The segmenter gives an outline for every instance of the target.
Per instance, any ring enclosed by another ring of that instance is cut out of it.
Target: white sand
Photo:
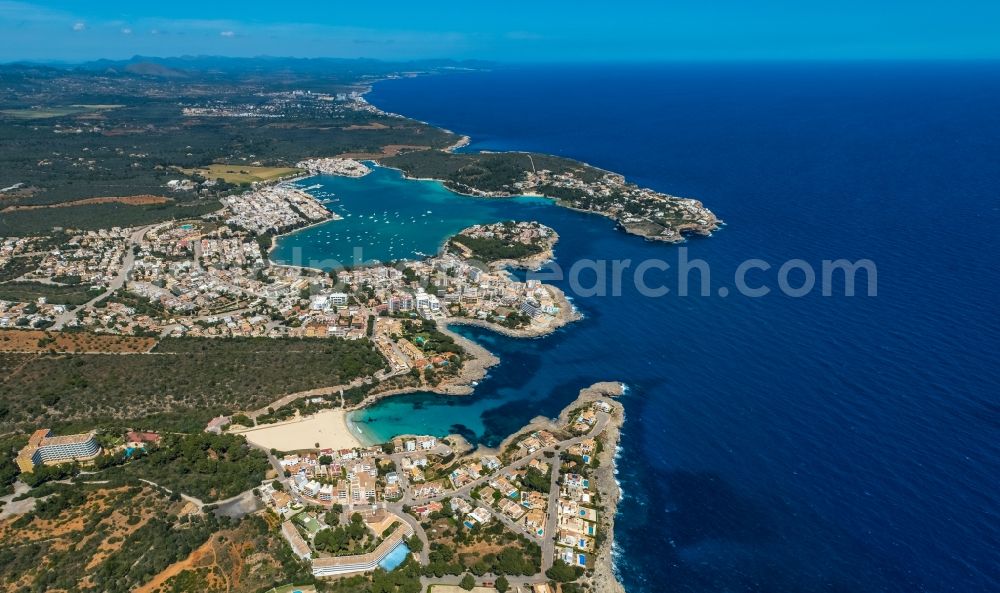
[[[315,444],[319,443],[319,448],[345,449],[363,446],[356,435],[352,434],[348,425],[345,411],[338,409],[322,410],[314,415],[274,424],[234,432],[244,435],[250,443],[269,449],[273,448],[282,451],[290,451],[315,448]]]

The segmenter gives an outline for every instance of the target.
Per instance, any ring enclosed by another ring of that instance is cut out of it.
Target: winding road
[[[106,290],[85,303],[76,307],[67,310],[63,313],[55,317],[52,329],[57,331],[62,329],[66,324],[75,319],[78,312],[90,308],[98,302],[124,286],[134,266],[135,260],[134,248],[138,246],[143,236],[151,229],[158,225],[147,225],[136,230],[130,235],[121,267],[117,275],[110,281]]]

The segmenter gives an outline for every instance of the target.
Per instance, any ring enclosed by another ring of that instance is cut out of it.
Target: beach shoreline
[[[340,408],[325,409],[309,416],[297,416],[290,420],[251,427],[244,427],[228,430],[233,434],[243,435],[250,443],[267,450],[274,449],[281,451],[314,450],[319,442],[319,448],[328,448],[336,450],[349,449],[363,446],[363,442],[352,429],[347,417],[348,412]]]

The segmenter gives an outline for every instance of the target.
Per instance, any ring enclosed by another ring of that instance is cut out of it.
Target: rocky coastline
[[[624,421],[624,409],[620,402],[615,402],[615,410],[613,418],[604,432],[604,447],[599,456],[599,467],[595,470],[597,487],[604,510],[601,520],[601,528],[608,537],[597,553],[593,574],[591,581],[595,593],[625,593],[624,587],[618,579],[614,563],[614,528],[618,505],[621,498],[621,489],[616,478],[616,467],[621,428]]]
[[[559,238],[558,234],[552,229],[551,234],[547,239],[541,252],[521,259],[504,259],[493,261],[489,265],[493,270],[507,268],[522,269],[530,271],[535,271],[539,270],[547,263],[554,260],[554,246],[558,242]]]
[[[548,324],[541,326],[530,326],[526,328],[509,328],[486,320],[462,317],[449,317],[442,321],[449,325],[463,325],[480,327],[508,337],[517,338],[536,338],[545,336],[570,323],[582,319],[581,315],[572,304],[561,289],[550,285],[544,285],[560,308],[559,313],[551,318]]]
[[[571,412],[583,404],[596,401],[608,402],[613,408],[610,421],[602,434],[604,443],[599,459],[599,465],[594,474],[602,510],[599,527],[608,537],[597,552],[592,575],[588,578],[594,593],[624,593],[624,587],[618,579],[614,565],[614,528],[617,506],[621,498],[621,491],[615,476],[620,433],[624,420],[624,406],[616,399],[625,393],[626,387],[623,382],[599,382],[581,390],[577,398],[563,409],[557,418],[536,417],[524,427],[506,438],[495,448],[480,448],[478,453],[499,455],[510,445],[529,433],[540,430],[554,431],[569,424]]]

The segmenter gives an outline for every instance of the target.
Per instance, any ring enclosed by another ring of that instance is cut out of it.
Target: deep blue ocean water
[[[535,414],[553,414],[593,381],[619,379],[629,383],[619,474],[624,493],[617,524],[618,568],[629,593],[671,591],[1000,591],[1000,397],[997,230],[1000,219],[1000,66],[994,64],[703,65],[538,67],[380,82],[369,97],[376,105],[473,136],[472,148],[536,150],[580,158],[665,192],[701,199],[729,224],[711,238],[688,241],[688,256],[710,262],[713,287],[732,285],[733,270],[747,258],[762,258],[776,266],[754,278],[773,286],[777,265],[789,259],[872,259],[878,266],[878,296],[786,297],[643,297],[627,282],[622,296],[575,298],[586,319],[542,340],[516,341],[474,329],[462,330],[497,353],[503,361],[468,399],[418,394],[387,399],[356,419],[379,434],[420,428],[441,434],[458,428],[480,443],[493,444]],[[555,256],[564,265],[581,258],[675,259],[677,249],[616,232],[608,219],[535,205],[532,214],[561,233]]]

